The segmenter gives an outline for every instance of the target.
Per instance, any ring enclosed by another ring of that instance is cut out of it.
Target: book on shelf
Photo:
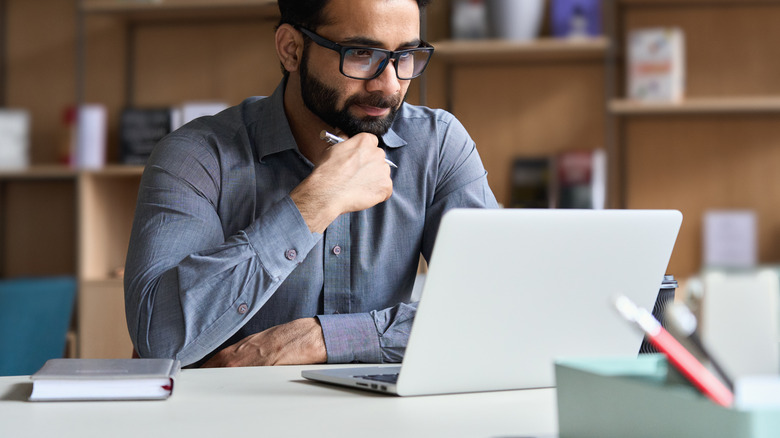
[[[98,169],[104,167],[106,162],[107,118],[107,108],[101,104],[84,104],[66,108],[63,119],[65,132],[63,146],[60,159],[64,163],[79,169]]]
[[[550,11],[552,32],[554,36],[561,38],[583,38],[599,36],[603,33],[601,21],[602,14],[601,7],[601,0],[552,0]]]
[[[158,108],[127,108],[123,110],[120,119],[119,135],[120,145],[120,160],[123,164],[136,165],[145,165],[154,147],[163,137],[187,123],[201,116],[213,115],[227,108],[228,104],[221,102],[186,102],[178,106]]]
[[[685,43],[683,30],[676,28],[647,28],[634,30],[629,33],[628,50],[627,83],[628,87],[627,94],[630,99],[641,101],[656,102],[676,102],[683,99],[685,91]]]
[[[745,269],[757,267],[758,262],[758,214],[752,210],[705,210],[703,217],[703,266],[707,268],[730,268]]]
[[[556,205],[559,208],[600,209],[605,208],[606,186],[606,153],[602,148],[593,150],[572,150],[559,153],[554,157]]]
[[[199,117],[205,116],[214,115],[225,109],[227,109],[229,105],[223,102],[204,102],[192,101],[190,102],[186,102],[178,106],[171,109],[171,131],[175,130],[187,123]]]
[[[0,168],[5,169],[23,169],[29,166],[30,121],[30,116],[28,111],[19,109],[0,108]]]
[[[552,184],[551,175],[552,168],[550,158],[546,157],[524,157],[513,160],[511,174],[510,208],[549,208],[553,206],[553,200],[551,194],[551,188]]]
[[[33,388],[29,401],[78,401],[101,400],[153,400],[166,399],[172,394],[175,380],[180,370],[180,361],[172,359],[153,358],[155,359],[49,359],[41,369],[31,376]]]
[[[487,38],[488,34],[485,0],[453,0],[450,21],[451,34],[453,39],[480,39]]]
[[[144,165],[149,157],[155,145],[166,135],[171,131],[171,110],[167,108],[126,108],[121,112],[119,129],[120,135],[120,160],[123,164],[134,165]]]
[[[606,202],[607,158],[605,149],[598,148],[591,150],[570,150],[546,156],[517,158],[513,161],[511,173],[510,208],[557,208],[604,209]]]
[[[59,164],[70,166],[74,166],[74,156],[77,139],[76,117],[77,109],[75,105],[70,105],[63,108],[61,121],[62,123],[61,136],[59,144],[58,157]]]

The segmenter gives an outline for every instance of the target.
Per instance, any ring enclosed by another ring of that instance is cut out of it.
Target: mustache
[[[387,96],[379,95],[380,94],[375,95],[362,96],[353,96],[347,99],[345,103],[345,107],[352,105],[357,105],[370,106],[378,108],[395,108],[399,106],[401,102],[401,98],[400,95]]]

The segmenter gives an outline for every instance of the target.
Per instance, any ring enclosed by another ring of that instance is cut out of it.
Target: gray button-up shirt
[[[340,215],[323,234],[311,233],[288,193],[313,171],[313,165],[299,153],[283,109],[284,81],[269,98],[251,98],[217,115],[196,120],[166,137],[156,146],[142,177],[126,266],[125,289],[127,324],[135,347],[142,357],[176,357],[185,365],[195,363],[246,336],[301,317],[318,317],[322,326],[329,362],[394,362],[401,361],[417,305],[409,302],[420,253],[429,260],[440,219],[446,210],[457,207],[497,207],[474,144],[461,124],[448,112],[403,104],[390,131],[379,142],[398,169],[392,169],[393,193],[389,200],[364,211]]]

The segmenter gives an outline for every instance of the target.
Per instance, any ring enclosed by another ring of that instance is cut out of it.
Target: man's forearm
[[[324,363],[326,359],[326,352],[321,328],[316,318],[302,318],[273,327],[262,332],[251,335],[232,345],[225,348],[205,363],[203,367],[268,366],[273,365],[294,365]]]

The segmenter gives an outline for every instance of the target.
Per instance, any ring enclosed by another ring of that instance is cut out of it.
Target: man
[[[134,345],[141,357],[177,357],[184,365],[237,366],[334,362],[400,362],[417,305],[409,302],[420,253],[428,260],[443,212],[453,207],[496,207],[472,139],[452,115],[403,103],[411,79],[423,72],[433,49],[419,39],[419,19],[426,0],[278,0],[282,16],[274,41],[286,77],[270,98],[251,98],[217,115],[196,120],[160,141],[148,163],[142,179],[127,261],[125,282],[127,322]],[[319,137],[324,129],[347,140],[331,146]],[[392,169],[386,159],[398,165]]]

